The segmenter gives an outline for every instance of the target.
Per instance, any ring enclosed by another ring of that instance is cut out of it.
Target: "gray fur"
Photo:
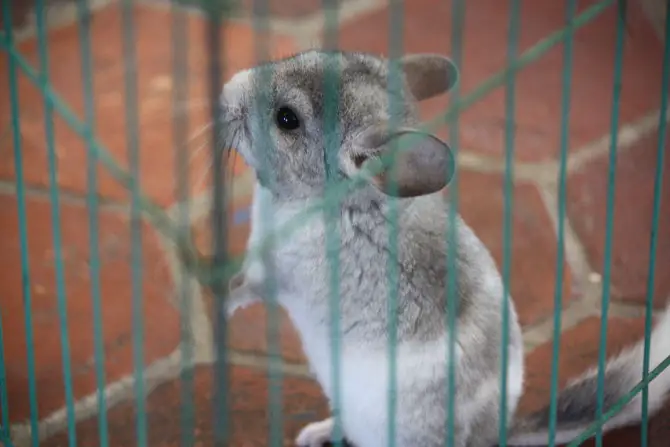
[[[449,271],[447,237],[449,206],[439,189],[447,182],[449,147],[432,135],[431,143],[413,146],[411,157],[399,158],[408,194],[400,194],[394,209],[378,176],[342,200],[335,212],[306,221],[292,237],[279,241],[263,261],[246,259],[242,276],[235,279],[227,309],[229,313],[264,296],[264,283],[271,274],[277,282],[277,299],[287,310],[301,336],[304,350],[327,397],[333,398],[330,358],[330,329],[331,268],[329,253],[339,260],[339,318],[342,361],[342,421],[347,438],[360,447],[370,447],[386,445],[386,395],[381,391],[387,377],[389,278],[387,268],[392,265],[397,274],[397,359],[398,365],[396,446],[401,447],[443,446],[446,438],[447,342],[447,277],[456,273],[457,292],[456,341],[455,447],[485,447],[496,444],[499,423],[501,320],[503,299],[509,300],[509,326],[510,389],[517,390],[510,396],[508,424],[512,419],[522,383],[522,337],[512,300],[504,296],[500,277],[490,253],[459,216],[455,221],[457,273]],[[265,226],[285,223],[321,197],[329,180],[343,180],[360,171],[359,155],[366,160],[377,157],[381,146],[370,141],[383,142],[394,135],[369,137],[370,131],[395,119],[404,130],[417,128],[416,100],[443,93],[454,85],[457,70],[447,59],[432,55],[410,57],[402,86],[389,90],[387,61],[369,54],[309,51],[237,75],[224,88],[222,102],[233,145],[257,173],[249,248],[255,247]],[[339,137],[332,145],[333,132],[323,133],[325,56],[333,57],[341,73],[337,109]],[[295,132],[279,130],[272,120],[277,107],[289,105],[299,114],[302,126]],[[561,415],[568,424],[583,422],[583,409],[567,404]],[[329,431],[326,423],[300,434],[312,445]],[[397,216],[397,247],[388,241],[393,208]],[[332,225],[338,246],[333,249],[327,246],[327,224]],[[539,415],[524,427],[534,430],[548,422]],[[389,96],[400,101],[400,111],[391,118]],[[263,108],[255,101],[262,92],[268,92]],[[431,86],[420,86],[415,79],[436,83]],[[396,260],[390,265],[388,257],[396,252]],[[431,170],[426,160],[439,167]],[[592,390],[590,381],[583,386]]]

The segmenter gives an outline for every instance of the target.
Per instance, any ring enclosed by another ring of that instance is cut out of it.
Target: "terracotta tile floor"
[[[566,206],[572,236],[566,250],[563,305],[570,323],[561,340],[560,380],[562,384],[596,362],[600,326],[595,311],[603,265],[608,166],[606,145],[593,144],[609,132],[616,11],[612,8],[575,34],[570,141],[571,167]],[[516,159],[519,167],[514,189],[511,289],[532,349],[527,355],[528,381],[521,411],[528,411],[548,402],[551,359],[550,332],[556,282],[555,183],[559,138],[562,50],[559,45],[518,75]],[[645,299],[657,137],[655,128],[642,123],[659,108],[662,45],[634,3],[629,6],[621,102],[621,124],[633,127],[638,135],[619,150],[612,263],[613,315],[609,322],[608,351],[615,352],[642,336],[641,308]],[[40,420],[63,407],[65,400],[52,214],[47,194],[49,186],[44,104],[40,92],[24,74],[18,75],[23,173],[27,187],[26,208],[35,374]],[[56,113],[54,146],[58,163],[57,181],[61,190],[60,225],[72,384],[75,401],[95,392],[91,235],[85,197],[87,189],[86,144]],[[176,81],[172,76],[171,13],[164,7],[137,6],[134,11],[137,59],[137,92],[141,191],[164,208],[175,204],[177,163],[174,147],[172,100]],[[103,167],[98,168],[100,279],[105,382],[111,384],[134,372],[130,228],[127,207],[131,196]],[[25,296],[22,282],[15,167],[8,98],[2,94],[0,106],[0,190],[0,280],[4,293],[0,294],[10,422],[20,424],[29,417]],[[500,88],[464,113],[461,124],[463,162],[459,190],[459,209],[502,266],[504,90]],[[237,357],[231,370],[232,446],[268,446],[268,378],[262,366],[267,360],[266,310],[259,305],[240,311],[231,321],[228,344]],[[121,14],[114,4],[93,15],[92,34],[96,137],[125,168],[128,154]],[[178,350],[181,321],[170,251],[158,232],[148,222],[142,225],[142,315],[144,324],[143,353],[145,366]],[[509,1],[472,0],[467,3],[462,87],[465,94],[505,65]],[[187,152],[191,194],[202,199],[208,183],[207,51],[203,20],[194,15],[188,18],[189,142]],[[300,426],[327,414],[327,406],[317,384],[306,378],[305,360],[297,334],[281,312],[279,350],[288,372],[281,387],[283,445],[290,445]],[[450,2],[442,0],[416,0],[404,3],[403,42],[404,52],[450,52]],[[77,26],[65,26],[49,34],[50,78],[55,92],[77,116],[83,116],[84,98]],[[179,379],[165,379],[147,397],[147,421],[150,445],[177,446],[188,433],[181,432],[182,386]],[[341,26],[339,43],[342,48],[388,53],[389,9],[381,6],[359,14]],[[195,445],[213,445],[212,368],[208,364],[209,337],[200,342],[201,364],[194,369],[194,418],[191,425]],[[562,26],[565,2],[539,0],[522,3],[520,46],[522,51]],[[238,22],[227,27],[222,36],[225,76],[254,64],[254,29]],[[134,446],[136,409],[132,398],[108,409],[110,446]],[[248,232],[248,195],[241,194],[231,205],[229,243],[231,253],[242,254]],[[670,264],[670,233],[659,230],[655,303],[660,308],[670,292],[670,276],[662,274]],[[321,8],[305,0],[270,3],[273,17],[302,23]],[[305,41],[318,42],[318,37],[300,35],[309,25],[269,38],[274,58],[292,53]],[[199,249],[208,251],[208,215],[201,202],[193,207],[192,229]],[[670,408],[650,422],[650,446],[668,445]],[[77,445],[92,446],[99,444],[98,419],[92,416],[77,423]],[[611,447],[633,446],[639,443],[639,429],[631,428],[607,435],[604,445]],[[659,229],[670,226],[670,191],[666,180]],[[20,45],[21,54],[34,65],[38,61],[36,41],[29,39]],[[199,294],[204,319],[199,329],[208,328],[213,310],[208,293]],[[427,118],[436,115],[447,103],[440,99],[427,102],[421,111]],[[0,85],[8,86],[8,59],[0,52]],[[67,433],[60,431],[43,442],[49,446],[67,445]],[[249,176],[244,164],[237,163],[234,170],[241,186]],[[579,2],[582,11],[596,1]]]

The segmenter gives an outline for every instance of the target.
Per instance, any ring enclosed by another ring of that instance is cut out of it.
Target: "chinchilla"
[[[276,238],[264,256],[247,257],[241,272],[232,280],[226,313],[268,297],[267,279],[272,279],[278,303],[285,308],[299,334],[310,365],[327,398],[334,400],[331,310],[331,274],[335,270],[339,305],[339,409],[345,438],[358,447],[381,447],[389,444],[388,411],[391,381],[389,357],[391,296],[395,296],[396,374],[391,396],[395,401],[395,445],[399,447],[443,447],[447,438],[448,398],[454,400],[453,428],[454,447],[488,447],[497,444],[500,412],[503,301],[507,301],[509,313],[507,391],[509,445],[545,445],[551,416],[547,408],[520,419],[514,415],[524,385],[523,346],[520,327],[511,297],[504,297],[501,278],[489,251],[459,216],[450,229],[449,204],[444,194],[455,167],[450,147],[437,136],[420,131],[416,103],[448,92],[458,80],[458,70],[449,58],[433,54],[415,54],[392,60],[363,53],[312,50],[236,73],[222,89],[222,112],[231,144],[256,174],[248,251],[260,246],[264,233],[292,221],[325,198],[330,187],[358,176],[364,179],[363,185],[329,204],[331,211],[300,220],[301,226],[288,236]],[[596,418],[597,373],[595,369],[569,384],[558,396],[556,442],[568,442]],[[641,342],[608,363],[604,379],[604,412],[642,378],[643,346]],[[651,369],[670,355],[670,313],[664,313],[651,338]],[[319,446],[330,441],[334,425],[333,418],[307,425],[296,437],[299,446]],[[649,385],[649,413],[659,408],[670,386],[670,373],[664,372]],[[605,430],[639,421],[641,413],[640,397],[633,399],[619,415],[603,426]],[[450,340],[447,294],[450,279],[456,283],[455,340]],[[448,397],[449,343],[454,341],[455,392]],[[337,71],[335,96],[326,88],[330,67]],[[447,253],[455,253],[456,272],[451,271]],[[395,163],[379,165],[379,160],[394,154]],[[447,230],[453,230],[455,247],[448,247]],[[409,150],[394,150],[405,140]],[[399,69],[397,78],[392,77],[391,66]],[[329,116],[335,120],[329,125],[323,123]]]

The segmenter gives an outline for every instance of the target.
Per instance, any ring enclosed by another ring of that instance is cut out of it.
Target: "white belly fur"
[[[310,324],[309,315],[296,305],[290,305],[286,308],[300,334],[310,365],[331,405],[339,405],[342,427],[349,439],[367,447],[388,446],[388,418],[390,374],[389,349],[375,349],[365,346],[340,346],[339,403],[335,398],[332,364],[332,347],[327,329],[317,328]],[[419,394],[437,380],[447,380],[447,339],[446,335],[439,340],[428,343],[405,343],[396,347],[396,378],[397,404],[396,409],[397,421],[403,418],[400,413],[407,410],[405,403],[413,402],[412,394]],[[508,412],[513,413],[516,407],[522,391],[523,369],[523,358],[520,352],[510,355],[508,366]],[[401,437],[414,427],[403,427],[401,422],[396,422],[396,437]],[[477,412],[480,402],[473,402],[465,408],[459,408],[459,412]],[[457,363],[462,355],[460,348],[456,346],[455,359]],[[297,303],[294,296],[291,303]],[[399,441],[396,446],[403,447]]]

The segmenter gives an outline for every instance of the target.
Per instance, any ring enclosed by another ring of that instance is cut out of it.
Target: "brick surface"
[[[657,135],[652,133],[637,142],[630,148],[618,155],[616,174],[615,201],[614,206],[611,269],[612,297],[629,302],[644,304],[646,295],[648,277],[655,176],[657,161]],[[586,249],[593,269],[602,273],[605,250],[605,234],[607,219],[607,198],[609,163],[608,153],[570,176],[568,187],[568,213],[573,225]],[[663,185],[657,243],[655,302],[656,306],[663,306],[670,291],[670,277],[666,273],[670,264],[670,233],[662,229],[670,228],[670,183],[666,180]],[[665,180],[670,173],[670,159],[666,155],[663,170]],[[670,136],[665,143],[667,147]]]
[[[27,203],[27,225],[34,346],[27,346],[17,210],[17,202],[14,196],[0,195],[0,246],[2,250],[0,276],[3,292],[0,297],[4,337],[5,363],[11,421],[23,421],[29,416],[27,352],[34,352],[39,416],[44,417],[64,405],[63,369],[55,273],[55,263],[50,206],[47,200],[29,197]],[[99,216],[100,279],[106,379],[108,383],[133,372],[132,286],[131,275],[131,243],[128,217],[104,211]],[[62,253],[73,390],[76,398],[80,398],[96,390],[93,336],[94,324],[92,305],[91,279],[89,267],[93,260],[89,246],[88,215],[85,207],[61,203]],[[144,327],[144,359],[147,364],[170,353],[176,348],[179,338],[179,312],[169,304],[168,295],[174,293],[162,250],[153,231],[145,225],[142,230],[142,315]]]
[[[608,132],[611,113],[616,22],[616,7],[612,6],[603,14],[575,34],[573,73],[571,86],[570,144],[573,151]],[[563,48],[558,45],[518,74],[516,88],[516,157],[520,160],[546,160],[558,157]],[[659,106],[662,46],[640,11],[638,3],[629,3],[626,28],[621,105],[621,121],[627,122],[643,116]],[[466,5],[463,44],[464,59],[461,69],[462,94],[470,93],[483,81],[506,65],[510,2],[497,0],[471,0]],[[402,33],[402,49],[403,53],[424,52],[451,53],[452,2],[440,0],[417,0],[404,4],[402,29],[393,28],[393,33]],[[504,88],[500,88],[478,102],[462,115],[461,143],[464,148],[493,156],[502,156],[504,152]],[[521,2],[519,49],[523,51],[564,26],[566,2],[543,0]],[[339,38],[340,46],[347,49],[389,54],[390,15],[388,9],[366,15],[343,26]],[[424,115],[432,117],[444,109],[447,99],[440,98],[424,103]],[[578,2],[580,12],[594,4],[596,0]]]
[[[231,370],[230,393],[230,409],[232,432],[230,445],[244,447],[269,446],[269,385],[265,372],[235,366]],[[303,425],[327,416],[327,406],[318,385],[309,380],[285,377],[281,386],[283,445],[294,446],[293,440]],[[158,386],[147,398],[147,409],[148,445],[169,447],[182,445],[181,416],[184,408],[181,402],[183,389],[179,379]],[[215,445],[213,429],[214,425],[213,402],[214,387],[213,373],[210,368],[203,367],[195,371],[194,388],[194,445],[201,446]],[[109,411],[109,446],[136,445],[136,409],[133,401],[118,406]],[[77,425],[77,445],[99,445],[98,419],[92,418]],[[67,443],[67,433],[62,433],[46,441],[43,446],[57,447]]]
[[[560,342],[559,373],[559,387],[563,387],[572,378],[576,377],[593,366],[597,366],[599,351],[599,339],[601,326],[599,317],[593,317],[564,332]],[[550,389],[553,343],[549,342],[528,354],[526,358],[526,389],[521,401],[519,410],[521,414],[538,409],[548,404],[550,397]],[[607,352],[608,358],[633,344],[644,336],[644,319],[629,320],[613,318],[608,321],[607,344]],[[670,401],[668,408],[650,421],[649,446],[658,446],[667,445],[668,426],[667,419],[670,409]],[[603,445],[617,447],[639,445],[639,426],[613,432],[605,437]],[[583,445],[591,447],[593,444],[589,441]]]
[[[555,270],[557,245],[554,227],[537,189],[531,184],[517,183],[514,190],[512,217],[512,231],[510,287],[522,325],[532,324],[552,314],[554,306],[553,301],[556,278]],[[504,209],[504,177],[497,174],[485,174],[461,170],[459,176],[459,212],[491,252],[501,273],[503,266],[504,240],[503,235]],[[570,269],[565,264],[563,282],[564,306],[577,296],[577,291],[572,288]]]
[[[172,17],[169,11],[145,6],[136,6],[133,15],[136,47],[138,136],[141,174],[140,182],[143,192],[165,205],[173,202],[176,196],[173,100],[175,86],[179,80],[172,75]],[[125,68],[123,46],[123,24],[118,2],[94,14],[91,25],[92,33],[91,45],[96,115],[95,129],[100,141],[124,167],[128,167],[127,118],[125,99]],[[208,148],[193,156],[200,147],[209,145],[210,131],[196,137],[211,117],[208,105],[208,53],[205,37],[206,21],[194,16],[187,20],[188,82],[188,134],[192,139],[188,145],[190,180],[194,191],[203,191],[207,181],[204,176],[211,159]],[[79,117],[84,116],[84,99],[78,29],[76,24],[50,32],[49,37],[50,79],[54,90]],[[44,186],[47,181],[47,170],[43,98],[23,74],[18,78],[24,165],[26,179],[29,184]],[[55,147],[59,160],[59,182],[64,189],[80,192],[86,189],[86,144],[65,122],[59,115],[54,116]],[[222,47],[221,62],[226,80],[234,71],[253,65],[256,61],[254,32],[250,26],[227,24],[221,35]],[[0,154],[7,161],[0,166],[0,179],[14,178],[13,155],[9,125],[9,98],[4,94],[0,106]],[[129,199],[126,191],[102,167],[98,170],[100,181],[99,191],[102,196],[123,200]],[[293,51],[293,44],[286,38],[274,34],[270,40],[270,55],[280,55]],[[37,64],[37,46],[34,39],[21,44],[20,51],[33,64]],[[0,57],[0,85],[8,86],[7,58],[4,53]]]

